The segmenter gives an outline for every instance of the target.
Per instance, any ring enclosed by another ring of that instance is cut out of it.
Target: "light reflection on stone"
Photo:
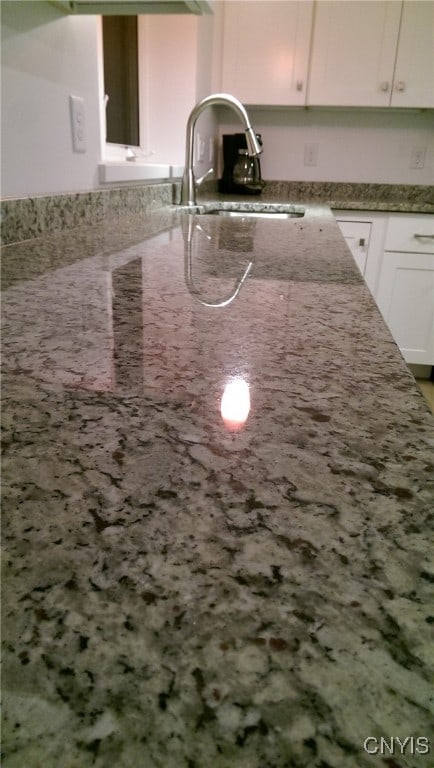
[[[249,387],[246,381],[241,378],[236,378],[229,381],[226,385],[223,394],[221,404],[221,415],[226,427],[230,429],[236,429],[241,427],[246,421],[248,417],[250,409],[250,396]]]

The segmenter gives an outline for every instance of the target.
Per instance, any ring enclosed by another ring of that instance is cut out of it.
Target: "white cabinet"
[[[434,365],[434,216],[404,215],[390,215],[387,231],[384,254],[381,263],[376,298],[379,308],[407,363],[430,365]]]
[[[434,0],[315,0],[226,0],[218,5],[223,15],[222,36],[221,90],[233,93],[246,105],[283,106],[400,107],[434,108]]]
[[[434,366],[434,216],[430,215],[340,211],[335,211],[336,220],[375,300],[387,324],[407,363]]]
[[[384,107],[389,105],[391,80],[393,73],[402,4],[399,0],[367,2],[363,0],[345,0],[341,2],[322,0],[316,8],[309,90],[309,104],[352,106],[359,105]]]
[[[309,86],[308,103],[312,105],[330,106],[407,107],[434,107],[434,3],[430,0],[374,0],[370,2],[363,0],[322,0],[316,4]]]
[[[372,223],[368,221],[340,220],[338,218],[337,222],[362,275],[364,275],[366,266]]]
[[[388,218],[387,214],[375,212],[366,212],[335,210],[334,214],[337,222],[353,256],[371,292],[375,298],[383,250]]]
[[[430,0],[408,0],[403,3],[401,24],[391,99],[391,106],[401,107],[434,107],[434,2]]]
[[[224,3],[223,15],[222,90],[234,94],[246,105],[304,105],[306,98],[313,4],[310,0],[257,0],[253,1],[232,0]]]

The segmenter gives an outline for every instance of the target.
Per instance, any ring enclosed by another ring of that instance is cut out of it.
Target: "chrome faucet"
[[[187,121],[185,163],[184,173],[182,182],[181,201],[182,205],[196,205],[196,184],[193,170],[194,152],[194,130],[196,121],[199,116],[208,106],[221,105],[225,105],[230,107],[237,113],[245,128],[248,153],[250,157],[256,157],[263,151],[251,126],[247,112],[241,102],[232,95],[224,93],[216,93],[208,96],[198,102],[191,112]]]

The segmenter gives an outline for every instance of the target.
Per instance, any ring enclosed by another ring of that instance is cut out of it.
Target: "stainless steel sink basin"
[[[255,218],[278,219],[300,218],[304,216],[304,211],[294,211],[290,212],[274,211],[251,211],[229,210],[213,210],[207,212],[208,214],[222,216],[222,217],[239,218]]]
[[[210,203],[191,206],[179,207],[187,213],[198,215],[210,215],[229,218],[246,219],[246,218],[283,219],[299,218],[305,216],[305,210],[303,207],[290,204],[252,203]]]

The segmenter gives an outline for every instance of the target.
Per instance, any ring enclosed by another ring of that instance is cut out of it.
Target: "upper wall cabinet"
[[[425,2],[418,0],[407,0],[403,5],[401,24],[391,99],[391,106],[404,107],[434,107],[434,1]]]
[[[252,2],[232,0],[224,3],[222,67],[222,90],[236,94],[245,105],[305,105],[306,98],[313,4],[310,0],[256,0]]]
[[[308,103],[312,105],[330,106],[405,107],[434,107],[434,2],[422,0],[390,0],[366,2],[366,0],[322,0],[316,4]]]

